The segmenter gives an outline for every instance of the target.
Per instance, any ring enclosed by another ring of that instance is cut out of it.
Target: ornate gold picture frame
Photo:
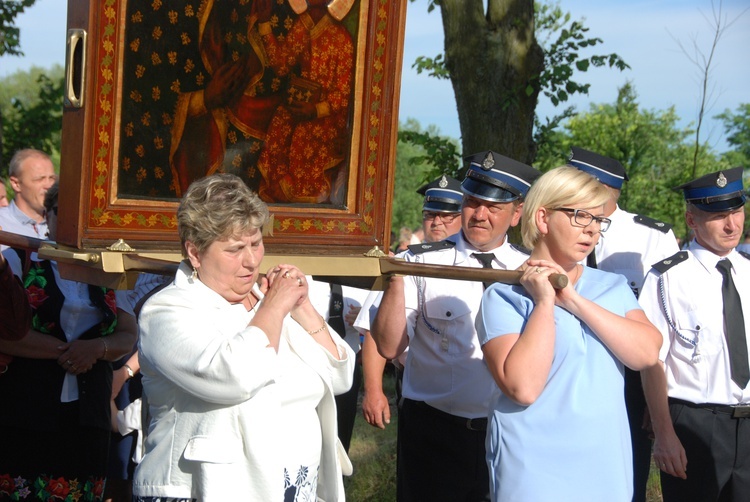
[[[274,0],[270,13],[260,11],[253,0],[69,0],[68,13],[69,35],[61,168],[58,243],[78,248],[104,247],[119,239],[139,249],[177,249],[176,213],[181,194],[192,179],[218,172],[233,172],[241,177],[268,202],[274,218],[265,238],[268,253],[356,255],[375,246],[388,247],[406,0],[331,0],[323,11],[302,1]]]

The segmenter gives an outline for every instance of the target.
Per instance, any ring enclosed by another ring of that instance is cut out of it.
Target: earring
[[[191,276],[191,281],[195,282],[198,278],[198,272],[197,268],[193,268],[193,270]]]

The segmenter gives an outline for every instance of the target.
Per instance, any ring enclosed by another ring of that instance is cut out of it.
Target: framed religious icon
[[[65,99],[61,164],[59,243],[79,249],[104,247],[121,238],[134,248],[177,249],[176,212],[181,197],[193,180],[220,172],[237,174],[269,204],[273,219],[264,241],[268,252],[306,254],[319,253],[343,255],[388,246],[406,0],[69,0]]]

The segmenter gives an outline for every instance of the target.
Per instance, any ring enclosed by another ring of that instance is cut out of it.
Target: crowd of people
[[[385,365],[396,367],[398,416],[396,501],[646,500],[646,486],[652,459],[660,470],[663,500],[741,501],[750,493],[750,374],[748,358],[750,256],[739,248],[745,231],[743,168],[716,171],[676,187],[684,196],[691,239],[681,251],[668,224],[619,208],[618,197],[628,178],[624,165],[611,158],[574,146],[567,163],[545,173],[490,150],[469,156],[464,180],[441,176],[417,190],[423,197],[422,238],[405,231],[397,255],[408,263],[519,271],[513,284],[403,275],[389,275],[382,292],[317,281],[291,263],[263,269],[263,228],[271,217],[267,205],[234,174],[216,174],[193,181],[181,199],[176,216],[183,259],[174,277],[141,274],[133,290],[115,291],[61,277],[56,261],[43,259],[30,250],[3,247],[0,264],[0,393],[6,402],[0,415],[0,500],[271,501],[346,500],[343,478],[357,469],[347,457],[359,401],[366,422],[383,429],[391,422],[391,408],[382,383]],[[56,235],[59,190],[50,157],[37,150],[21,150],[10,160],[9,181],[14,197],[0,212],[0,229],[51,241]],[[522,244],[511,243],[510,234],[519,225]]]

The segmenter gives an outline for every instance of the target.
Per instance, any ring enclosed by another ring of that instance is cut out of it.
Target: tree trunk
[[[490,149],[528,164],[534,157],[533,127],[539,89],[535,81],[533,91],[527,95],[527,88],[535,77],[542,72],[544,61],[544,54],[534,35],[534,0],[490,0],[486,15],[484,11],[484,0],[440,0],[445,40],[445,63],[450,73],[457,104],[463,154],[468,155]]]

